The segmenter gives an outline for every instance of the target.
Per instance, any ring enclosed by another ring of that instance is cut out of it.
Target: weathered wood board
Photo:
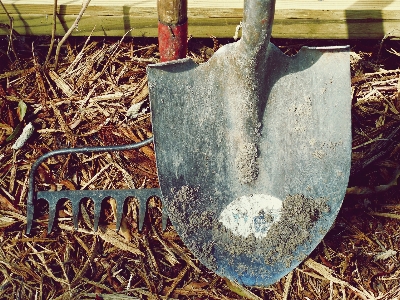
[[[400,0],[298,0],[294,1],[286,0],[277,0],[273,32],[273,37],[280,38],[311,38],[334,39],[361,38],[382,38],[386,35],[400,36]],[[102,36],[121,36],[134,27],[129,36],[157,37],[157,21],[156,0],[117,0],[113,1],[99,0],[92,0],[79,25],[72,35],[81,36],[88,36],[93,29],[93,35]],[[208,37],[212,35],[219,37],[233,37],[236,27],[242,19],[243,8],[243,0],[192,0],[188,0],[189,34],[195,37]],[[23,35],[50,35],[52,24],[53,0],[3,0],[6,9],[14,21],[13,27],[16,32]],[[57,35],[62,36],[72,24],[81,8],[83,0],[58,0],[58,12]],[[4,10],[0,8],[0,34],[8,34],[10,22]]]

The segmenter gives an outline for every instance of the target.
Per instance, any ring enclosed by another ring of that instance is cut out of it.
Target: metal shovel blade
[[[268,285],[277,281],[301,263],[315,248],[333,224],[343,200],[349,176],[351,149],[351,98],[349,53],[347,47],[303,48],[295,57],[288,57],[269,41],[275,1],[249,0],[245,2],[242,40],[220,48],[208,62],[198,65],[188,59],[148,66],[148,73],[158,174],[165,205],[174,226],[188,248],[207,266],[219,274],[247,285]]]

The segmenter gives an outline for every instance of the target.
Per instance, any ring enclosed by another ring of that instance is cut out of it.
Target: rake
[[[147,145],[154,141],[152,137],[141,142],[131,144],[115,146],[106,146],[86,147],[62,149],[51,151],[43,155],[36,160],[32,166],[29,178],[29,189],[27,203],[27,222],[26,233],[30,234],[32,228],[35,203],[42,199],[48,202],[49,211],[48,232],[52,231],[55,218],[58,200],[70,200],[72,206],[72,210],[74,229],[78,228],[79,207],[80,203],[83,199],[89,199],[93,201],[94,205],[94,231],[98,230],[102,201],[109,199],[113,199],[117,202],[116,223],[116,230],[119,231],[121,225],[123,208],[125,202],[128,198],[132,197],[138,200],[139,217],[138,219],[140,232],[143,227],[144,219],[148,200],[153,197],[162,198],[161,192],[160,188],[138,189],[95,190],[73,190],[51,191],[35,191],[35,174],[38,168],[44,161],[53,156],[83,153],[94,153],[120,151],[137,149]],[[163,205],[162,212],[162,227],[165,231],[168,217],[167,211]]]

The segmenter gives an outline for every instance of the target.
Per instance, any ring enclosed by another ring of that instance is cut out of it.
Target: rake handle
[[[169,61],[184,58],[186,57],[187,47],[187,35],[188,31],[187,12],[187,0],[157,0],[158,20],[158,33],[159,49],[161,62]]]

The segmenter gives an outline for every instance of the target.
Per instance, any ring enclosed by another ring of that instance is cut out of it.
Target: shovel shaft
[[[158,35],[160,58],[161,62],[165,62],[180,59],[186,57],[187,47],[187,22],[181,25],[170,25],[159,22],[158,25]]]
[[[157,3],[158,17],[161,22],[165,24],[174,25],[182,24],[187,22],[187,0],[158,0]]]
[[[158,25],[158,34],[160,57],[161,61],[164,62],[183,58],[186,56],[187,48],[187,0],[158,0],[157,5],[159,22]]]
[[[242,38],[240,41],[240,45],[243,55],[253,57],[262,50],[265,54],[265,50],[268,45],[271,36],[275,7],[275,0],[245,0],[244,5],[244,12],[242,28]]]

